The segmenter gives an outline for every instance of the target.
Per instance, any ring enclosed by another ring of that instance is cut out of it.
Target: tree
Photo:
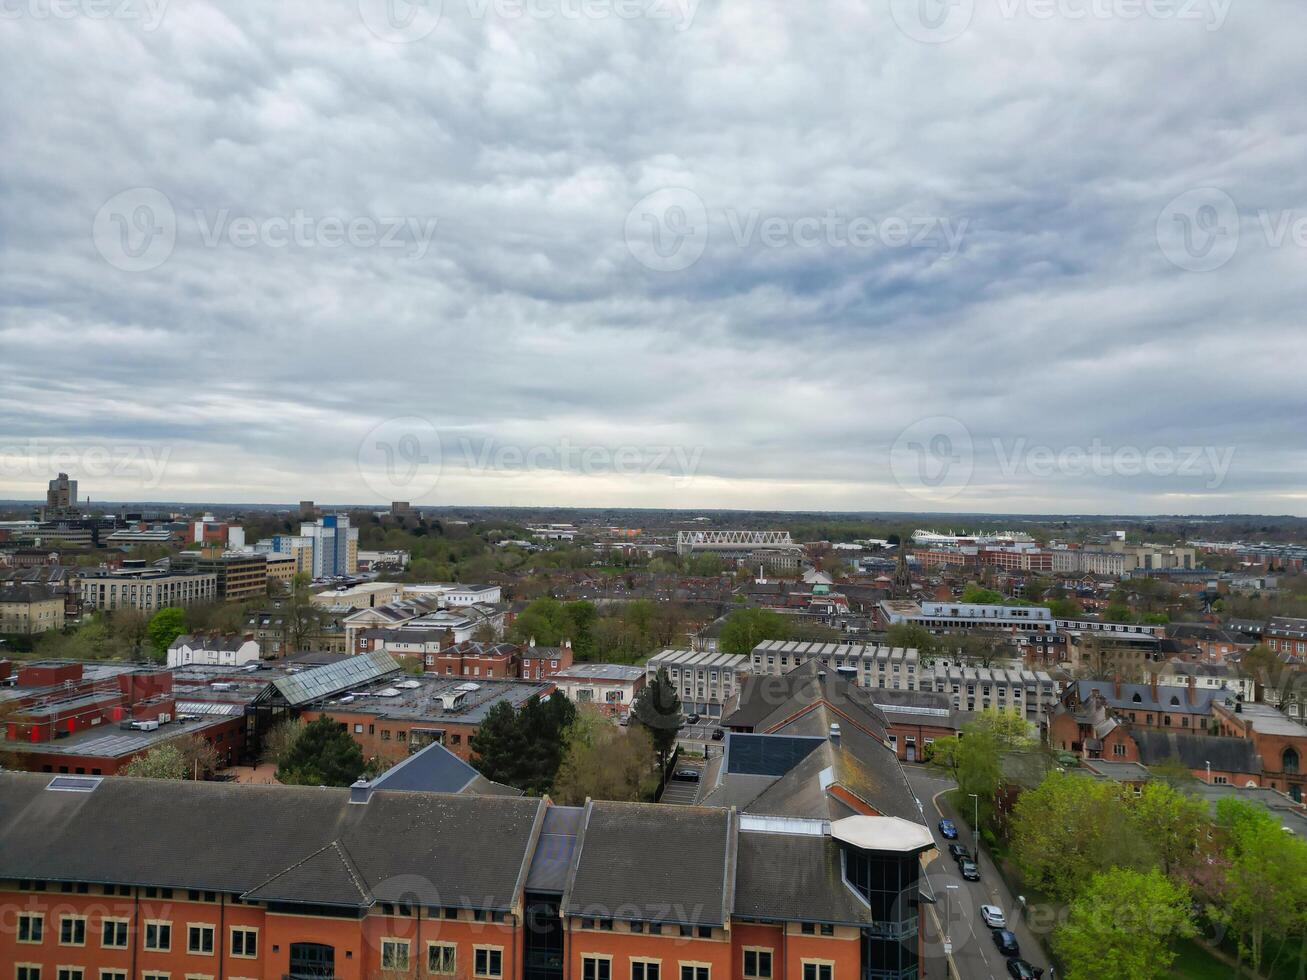
[[[526,748],[523,734],[512,705],[506,701],[499,701],[488,712],[469,742],[473,764],[486,778],[509,785],[519,776],[519,761]]]
[[[790,636],[790,623],[783,614],[761,608],[748,608],[732,611],[723,624],[719,640],[720,649],[727,654],[749,655],[758,644],[767,640],[784,640]]]
[[[1037,787],[1022,794],[1013,809],[1011,820],[1012,852],[1031,885],[1065,902],[1083,893],[1094,873],[1116,867],[1141,870],[1152,863],[1134,825],[1118,785],[1075,774],[1055,771],[1048,774]]]
[[[556,693],[547,699],[532,697],[516,712],[508,702],[500,702],[493,707],[470,741],[474,765],[486,778],[536,794],[548,792],[558,772],[565,746],[565,734],[576,718],[576,707],[562,693]]]
[[[682,704],[664,668],[659,668],[654,678],[637,694],[631,709],[631,724],[641,726],[647,730],[651,744],[659,759],[662,771],[666,770],[668,757],[676,741],[682,719]]]
[[[1067,596],[1048,600],[1044,603],[1050,610],[1055,619],[1079,619],[1083,614],[1083,610],[1079,603]]]
[[[150,749],[144,754],[135,756],[129,761],[122,774],[127,777],[179,780],[186,778],[188,774],[187,761],[178,747],[170,743]]]
[[[186,632],[185,610],[178,607],[164,607],[157,611],[150,620],[147,629],[148,638],[156,658],[161,660],[165,658],[169,647],[177,637]]]
[[[220,758],[214,745],[204,737],[194,734],[187,734],[167,744],[176,748],[181,755],[186,779],[204,779],[216,773],[220,767]]]
[[[304,727],[277,770],[276,777],[281,783],[307,785],[348,786],[357,780],[364,769],[365,763],[361,749],[342,724],[335,722],[324,714]]]
[[[1175,956],[1174,941],[1195,935],[1187,890],[1155,869],[1145,873],[1126,869],[1114,869],[1093,875],[1083,895],[1073,901],[1067,921],[1056,929],[1052,945],[1066,966],[1066,980],[1097,980],[1106,976],[1118,980],[1152,980],[1169,976]]]
[[[966,584],[961,599],[962,603],[993,605],[1003,604],[1006,600],[1002,594],[995,590],[985,588],[974,582]]]
[[[111,612],[111,628],[115,638],[121,644],[124,651],[131,659],[138,660],[142,658],[145,642],[150,638],[149,629],[150,621],[143,612],[134,608],[124,608]]]
[[[1192,770],[1177,756],[1173,755],[1147,768],[1155,781],[1160,781],[1174,789],[1183,790],[1196,785],[1198,781],[1193,775]]]
[[[654,749],[647,729],[637,725],[622,728],[590,712],[581,712],[588,717],[569,728],[565,753],[552,794],[564,805],[580,805],[588,798],[602,800],[641,801],[650,799],[658,786],[658,774],[653,765]]]
[[[1303,936],[1301,945],[1307,949],[1307,936],[1302,935],[1307,923],[1307,896],[1304,892],[1304,882],[1307,878],[1307,844],[1282,830],[1278,821],[1266,811],[1241,800],[1226,798],[1217,803],[1217,822],[1228,839],[1226,854],[1229,865],[1213,916],[1236,930],[1240,964],[1247,956],[1255,973],[1260,973],[1268,939],[1285,939],[1293,935]],[[1299,975],[1304,971],[1300,962]]]
[[[1155,780],[1145,784],[1139,797],[1131,801],[1130,806],[1136,825],[1160,862],[1162,871],[1168,875],[1174,875],[1188,868],[1196,861],[1199,835],[1210,822],[1206,805],[1199,799],[1179,791],[1163,781]]]
[[[294,577],[289,605],[285,619],[286,627],[286,645],[289,652],[296,652],[307,649],[310,637],[321,628],[323,620],[323,611],[313,603],[309,576],[302,573]]]
[[[900,623],[889,626],[886,632],[886,644],[891,647],[916,648],[922,657],[928,657],[936,653],[938,649],[938,639],[924,627],[916,624]]]
[[[263,736],[260,758],[261,763],[274,765],[280,767],[287,758],[302,730],[298,721],[293,718],[286,718],[275,725]]]

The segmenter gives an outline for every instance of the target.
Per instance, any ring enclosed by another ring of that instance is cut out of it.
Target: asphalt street
[[[997,905],[1005,913],[1009,927],[1017,936],[1022,958],[1044,971],[1045,980],[1049,980],[1047,955],[1020,914],[1019,907],[985,851],[979,856],[980,882],[964,881],[947,850],[948,841],[939,834],[938,823],[943,816],[956,820],[960,841],[974,854],[978,848],[966,825],[948,810],[940,794],[955,787],[953,782],[916,765],[904,766],[910,784],[924,808],[924,813],[940,853],[925,870],[936,901],[934,911],[939,923],[923,905],[922,925],[926,932],[926,957],[922,977],[943,980],[949,975],[946,971],[945,940],[951,942],[952,958],[963,980],[997,980],[1008,977],[1006,958],[996,949],[990,930],[980,918],[979,907],[983,904]]]

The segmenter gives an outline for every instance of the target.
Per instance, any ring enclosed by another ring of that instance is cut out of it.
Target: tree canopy
[[[676,741],[682,718],[682,703],[664,668],[660,668],[653,679],[642,688],[633,703],[630,718],[632,726],[640,726],[647,730],[650,741],[664,768],[668,757]]]
[[[565,749],[565,734],[576,719],[576,707],[562,693],[555,693],[545,700],[533,696],[516,712],[509,703],[501,701],[492,708],[470,741],[474,766],[488,778],[536,795],[548,792],[554,783]]]
[[[342,724],[336,722],[324,715],[306,725],[283,758],[276,774],[279,781],[290,784],[337,786],[350,786],[364,772],[365,762],[361,749]]]
[[[738,655],[749,655],[759,643],[768,640],[784,640],[790,638],[791,624],[785,615],[771,610],[756,608],[744,608],[731,612],[722,627],[719,643],[722,652]]]
[[[152,649],[159,660],[166,657],[167,650],[176,638],[187,631],[185,610],[178,607],[165,607],[158,610],[150,620],[146,632]]]

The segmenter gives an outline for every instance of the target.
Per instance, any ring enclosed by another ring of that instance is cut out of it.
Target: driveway
[[[920,766],[904,765],[908,781],[923,806],[925,816],[940,853],[927,867],[927,876],[936,901],[932,914],[923,907],[922,926],[925,931],[927,961],[922,976],[942,980],[948,975],[945,968],[944,939],[951,942],[953,960],[963,980],[1000,980],[1008,977],[1005,959],[994,945],[990,931],[979,917],[979,906],[983,904],[997,905],[1004,911],[1010,929],[1017,935],[1022,957],[1038,968],[1044,969],[1048,980],[1048,958],[1042,947],[1019,914],[1015,901],[987,853],[982,851],[979,858],[981,881],[972,883],[962,879],[947,849],[948,842],[939,834],[938,823],[943,816],[956,820],[960,840],[974,855],[976,843],[965,823],[949,810],[940,794],[954,788],[953,780],[939,776]]]
[[[667,782],[659,803],[682,805],[692,805],[697,801],[699,792],[700,782],[673,778]],[[701,777],[705,765],[704,760],[682,757],[675,766],[675,770],[692,769],[699,773]]]

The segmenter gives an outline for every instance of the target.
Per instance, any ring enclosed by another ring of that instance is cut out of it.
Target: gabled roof
[[[1262,772],[1262,763],[1251,740],[1241,738],[1206,735],[1186,735],[1177,733],[1148,730],[1136,730],[1131,733],[1138,747],[1140,763],[1154,765],[1178,758],[1190,770],[1203,770],[1209,762],[1215,771],[1256,774]]]

